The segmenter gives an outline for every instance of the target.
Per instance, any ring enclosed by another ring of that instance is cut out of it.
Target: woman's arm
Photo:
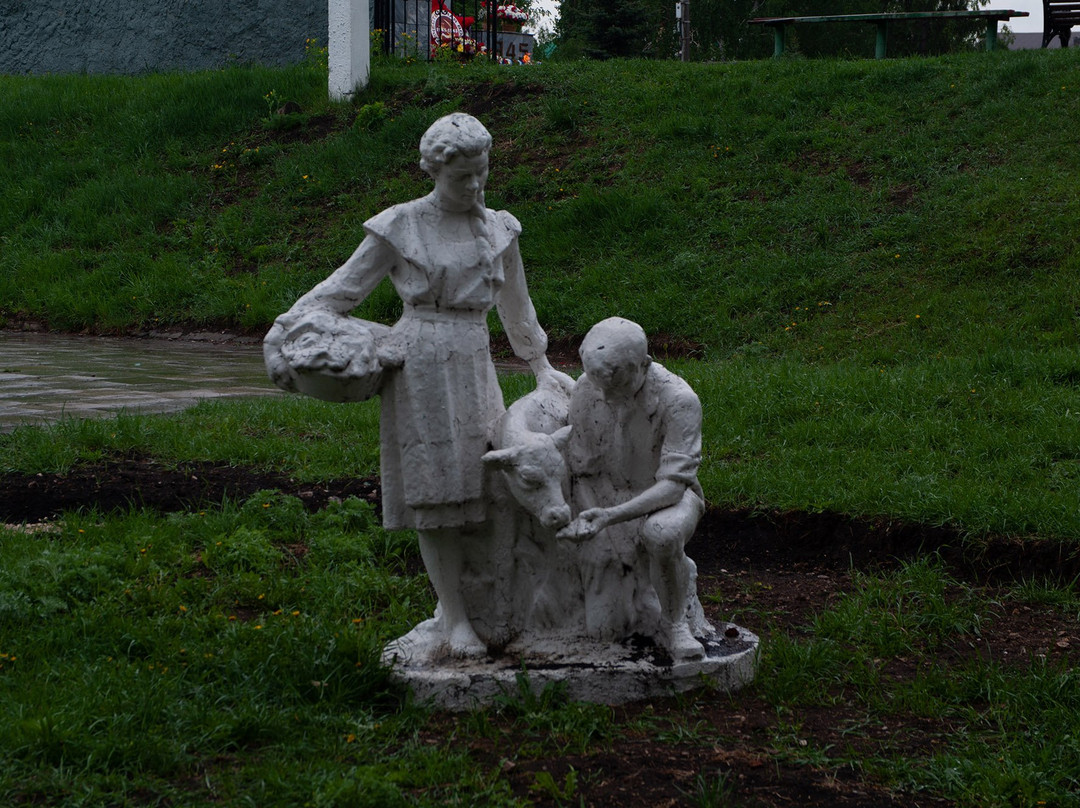
[[[496,300],[497,311],[515,354],[537,369],[547,365],[545,354],[547,346],[547,336],[539,325],[534,306],[529,296],[517,238],[515,237],[502,255],[504,274],[504,282]]]
[[[529,296],[517,239],[515,238],[503,255],[504,282],[496,302],[499,316],[515,354],[526,361],[539,382],[557,388],[564,388],[568,393],[573,385],[573,380],[561,372],[554,370],[546,356],[547,336],[539,324],[533,304]]]
[[[294,319],[304,312],[317,308],[343,315],[348,314],[362,302],[389,273],[394,264],[395,254],[387,242],[369,233],[347,261],[333,273],[300,298],[287,312],[277,319]]]
[[[503,256],[505,279],[497,301],[497,310],[515,354],[526,361],[537,380],[538,385],[569,395],[574,386],[574,380],[566,374],[554,369],[546,356],[547,336],[539,324],[536,313],[527,289],[518,243],[516,237]]]
[[[344,317],[366,298],[392,267],[395,255],[392,249],[379,238],[369,234],[349,259],[330,276],[304,295],[287,311],[278,317],[264,339],[264,344],[268,365],[283,362],[295,369],[297,357],[287,360],[281,358],[282,346],[291,341],[304,340],[306,332],[321,333],[325,331],[334,332],[335,326],[325,318]],[[304,354],[302,365],[306,370],[339,369],[340,361],[333,359],[327,351],[308,350]],[[281,370],[284,379],[290,377],[290,370]],[[286,389],[294,389],[286,383]]]

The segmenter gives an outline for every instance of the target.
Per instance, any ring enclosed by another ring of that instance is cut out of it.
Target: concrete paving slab
[[[40,423],[67,417],[96,417],[121,411],[162,412],[180,410],[207,398],[246,396],[284,395],[267,379],[259,342],[214,344],[207,341],[111,338],[13,332],[0,332],[0,431],[9,431],[20,425]]]

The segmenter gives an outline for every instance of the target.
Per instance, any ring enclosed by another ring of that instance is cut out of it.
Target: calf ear
[[[572,429],[572,425],[567,425],[557,430],[551,434],[551,437],[555,446],[560,450],[565,449]]]
[[[484,464],[500,469],[512,468],[520,452],[514,447],[510,448],[490,451],[483,455],[481,459]]]

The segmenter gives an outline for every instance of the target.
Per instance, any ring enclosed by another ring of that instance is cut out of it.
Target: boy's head
[[[579,350],[584,370],[588,377],[601,391],[605,398],[619,398],[632,396],[639,390],[644,380],[647,369],[652,360],[649,356],[646,335],[639,325],[623,318],[613,317],[602,321],[592,327],[585,337]]]

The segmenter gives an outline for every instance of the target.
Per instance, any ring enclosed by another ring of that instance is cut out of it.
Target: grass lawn
[[[1077,805],[1080,678],[1071,661],[1080,636],[1080,600],[1073,585],[1042,578],[984,583],[970,570],[951,570],[932,555],[859,568],[787,554],[755,557],[753,541],[715,552],[696,538],[701,596],[712,619],[734,619],[763,635],[763,651],[756,683],[734,696],[706,691],[617,709],[567,701],[556,689],[536,695],[510,691],[497,707],[453,717],[430,712],[389,682],[377,662],[380,646],[429,614],[434,605],[412,535],[383,532],[369,503],[350,498],[310,514],[296,496],[267,491],[180,513],[75,511],[47,524],[0,528],[0,700],[0,793],[6,804],[98,805],[784,805],[796,794],[808,805]]]
[[[310,63],[286,70],[236,68],[219,72],[120,78],[78,76],[0,77],[0,176],[7,191],[0,200],[0,316],[12,323],[36,321],[58,330],[126,331],[203,324],[262,330],[300,295],[344,261],[362,238],[362,222],[387,206],[426,193],[430,183],[418,167],[417,142],[434,118],[461,108],[479,114],[494,136],[487,204],[510,209],[523,223],[522,251],[540,319],[554,337],[577,337],[602,317],[620,313],[714,361],[755,353],[810,362],[853,360],[862,366],[1076,346],[1077,257],[1066,234],[1080,215],[1074,131],[1080,108],[1080,55],[1064,50],[968,54],[934,59],[685,64],[672,62],[557,63],[508,69],[470,65],[376,65],[371,85],[353,105],[328,104],[323,69]],[[397,298],[386,283],[361,310],[369,319],[394,320]],[[282,99],[297,101],[302,113],[275,115]]]

